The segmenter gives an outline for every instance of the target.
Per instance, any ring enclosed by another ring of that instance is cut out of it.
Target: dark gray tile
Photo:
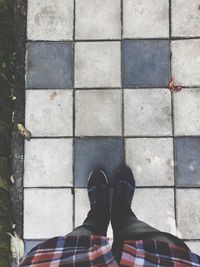
[[[73,84],[73,48],[71,42],[31,42],[27,44],[27,50],[26,81],[26,87],[29,88],[58,88],[60,89],[71,88]]]
[[[182,137],[180,138],[176,138],[175,142],[176,146],[176,182],[177,186],[196,187],[200,187],[200,137]]]
[[[130,86],[139,87],[161,87],[168,86],[169,79],[170,75],[170,49],[168,40],[124,40],[122,43],[122,55],[123,85],[126,87],[132,87]]]
[[[26,254],[33,248],[44,241],[46,240],[24,240],[25,248],[25,254]]]
[[[91,171],[95,168],[103,168],[111,181],[113,180],[113,175],[118,167],[123,163],[123,138],[111,138],[76,138],[75,141],[75,187],[87,187],[87,183],[88,177]]]

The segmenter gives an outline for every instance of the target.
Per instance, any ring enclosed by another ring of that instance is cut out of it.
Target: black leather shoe
[[[135,182],[133,174],[130,168],[126,166],[123,166],[118,172],[116,175],[114,185],[114,191],[113,196],[112,207],[117,206],[123,208],[129,208],[131,207],[131,203],[134,195],[135,187]]]
[[[109,187],[108,180],[105,174],[101,169],[97,169],[97,170],[92,171],[88,179],[88,194],[91,208],[86,218],[83,223],[84,226],[94,234],[106,236],[107,230],[109,224],[110,218],[110,206]]]
[[[117,173],[115,177],[115,180],[113,188],[114,190],[112,203],[111,212],[111,223],[113,230],[113,235],[115,240],[118,240],[122,230],[125,228],[128,222],[129,218],[133,218],[133,217],[137,219],[132,211],[131,207],[131,203],[134,195],[135,187],[135,181],[133,175],[133,174],[130,168],[126,166],[123,166]]]
[[[88,179],[88,193],[90,204],[92,210],[98,208],[110,208],[109,191],[109,185],[108,180],[105,174],[102,169],[98,169],[91,172]]]

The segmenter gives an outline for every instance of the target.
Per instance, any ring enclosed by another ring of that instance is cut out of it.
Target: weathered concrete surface
[[[122,4],[124,4],[123,9],[123,38],[152,38],[169,37],[169,1],[162,0],[156,1],[158,0],[141,0],[137,1],[127,0]]]
[[[56,187],[63,186],[69,186],[69,187],[73,185],[73,175],[72,170],[73,158],[72,160],[73,152],[73,143],[71,138],[63,139],[52,139],[50,138],[46,139],[42,138],[42,139],[37,138],[30,141],[26,141],[25,145],[24,170],[24,187],[39,187],[52,186]]]
[[[161,136],[172,135],[171,109],[171,95],[169,89],[131,89],[133,90],[126,89],[124,92],[124,110],[125,124],[125,135],[144,136]]]
[[[121,90],[107,90],[101,91],[95,90],[87,91],[76,91],[76,107],[75,105],[76,113],[76,127],[75,131],[77,136],[93,136],[104,135],[113,136],[120,135],[122,131],[121,112]]]
[[[175,142],[176,144],[176,174],[175,172],[176,178],[176,182],[177,186],[188,187],[195,187],[199,188],[200,186],[200,178],[199,174],[200,168],[200,137],[196,137],[192,136],[194,137],[182,137],[176,138]]]
[[[123,76],[122,78],[124,87],[137,87],[144,88],[163,87],[167,87],[168,85],[170,74],[170,48],[170,44],[168,40],[124,40],[122,43],[122,68]]]
[[[186,135],[194,135],[199,136],[200,134],[200,88],[193,88],[191,89],[187,88],[178,93],[174,95],[174,107],[175,129],[175,135],[181,135],[185,136]]]
[[[199,189],[190,189],[186,190],[182,189],[178,189],[177,192],[177,202],[179,206],[179,208],[177,214],[177,225],[178,233],[179,237],[186,239],[190,238],[191,239],[199,239],[200,237],[200,230],[199,226],[200,214],[200,207],[199,203],[200,193]]]
[[[75,35],[76,39],[90,40],[93,39],[120,39],[121,35],[121,24],[120,15],[121,11],[120,0],[76,0],[76,20]]]
[[[27,129],[31,132],[32,136],[38,136],[36,137],[47,136],[51,137],[54,136],[72,136],[73,132],[73,99],[72,90],[62,90],[26,90],[26,105],[25,124]],[[37,106],[37,109],[34,108]]]
[[[172,7],[172,36],[179,37],[195,37],[200,36],[200,26],[199,28],[200,22],[200,2],[197,0],[187,1],[189,0],[173,0],[171,1]]]
[[[10,142],[12,131],[12,116],[13,106],[11,97],[14,84],[13,73],[13,63],[14,59],[13,55],[14,47],[14,15],[13,4],[11,0],[2,0],[0,3],[0,31],[1,35],[0,44],[0,267],[5,267],[10,266],[11,261],[10,242],[10,238],[7,232],[11,232],[11,224],[12,218],[10,194],[9,191],[10,191],[11,159],[10,161],[11,146]]]
[[[73,32],[73,0],[29,0],[28,5],[29,6],[27,16],[27,36],[29,40],[50,40],[54,41],[63,40],[72,40]]]
[[[173,142],[172,138],[129,138],[125,140],[126,162],[129,167],[130,166],[133,171],[137,186],[172,186],[174,183],[174,173],[172,153],[173,153]]]
[[[15,107],[15,111],[13,119],[14,121],[14,127],[12,137],[12,173],[15,178],[15,182],[12,186],[11,190],[13,210],[13,220],[16,226],[16,232],[22,237],[23,233],[22,229],[23,225],[23,207],[22,203],[23,199],[23,185],[22,187],[23,179],[23,153],[24,139],[18,134],[17,129],[17,123],[19,122],[24,123],[24,96],[25,92],[24,87],[24,75],[25,53],[25,48],[26,26],[26,1],[22,0],[17,0],[15,6],[15,55],[16,61],[15,78],[15,82],[14,95],[16,96]]]
[[[73,225],[72,217],[73,209],[73,196],[71,193],[71,189],[62,188],[56,189],[58,188],[45,189],[47,188],[41,188],[39,189],[25,189],[24,192],[24,237],[27,239],[35,239],[40,238],[45,239],[54,237],[57,235],[64,235],[72,231]],[[61,220],[62,224],[60,225],[57,220]]]
[[[200,77],[199,73],[200,65],[200,41],[199,39],[195,39],[193,40],[179,40],[173,41],[171,42],[172,60],[172,77],[175,77],[176,84],[187,87],[200,86]]]
[[[77,42],[75,45],[75,87],[85,88],[110,87],[120,87],[121,83],[120,64],[120,42],[114,41],[116,42],[103,42],[97,41],[99,42],[88,42],[90,43],[82,42]]]

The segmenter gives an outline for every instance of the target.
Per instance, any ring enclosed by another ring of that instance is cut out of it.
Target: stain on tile
[[[73,36],[73,19],[74,1],[72,0],[28,0],[27,25],[27,36],[29,40],[50,40],[54,41],[65,40],[72,40]]]

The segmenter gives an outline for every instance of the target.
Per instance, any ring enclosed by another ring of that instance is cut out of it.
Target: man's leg
[[[109,190],[108,181],[106,176],[104,172],[101,170],[96,170],[91,173],[88,179],[88,195],[90,203],[91,208],[87,215],[87,216],[82,225],[74,229],[68,236],[76,235],[99,235],[106,236],[108,226],[110,218],[110,211]]]
[[[107,229],[108,225],[108,221],[107,219],[109,216],[105,210],[90,210],[87,216],[82,225],[75,228],[72,232],[68,234],[68,236],[92,235],[97,235],[106,236]]]
[[[113,229],[114,240],[112,249],[115,257],[118,262],[119,262],[121,255],[124,240],[139,240],[150,239],[162,241],[169,243],[175,243],[187,249],[189,248],[178,238],[168,233],[162,232],[139,220],[137,218],[131,209],[131,203],[134,195],[135,183],[132,172],[127,166],[121,169],[116,178],[116,182],[114,187],[114,191],[112,208],[111,217],[111,221]]]

